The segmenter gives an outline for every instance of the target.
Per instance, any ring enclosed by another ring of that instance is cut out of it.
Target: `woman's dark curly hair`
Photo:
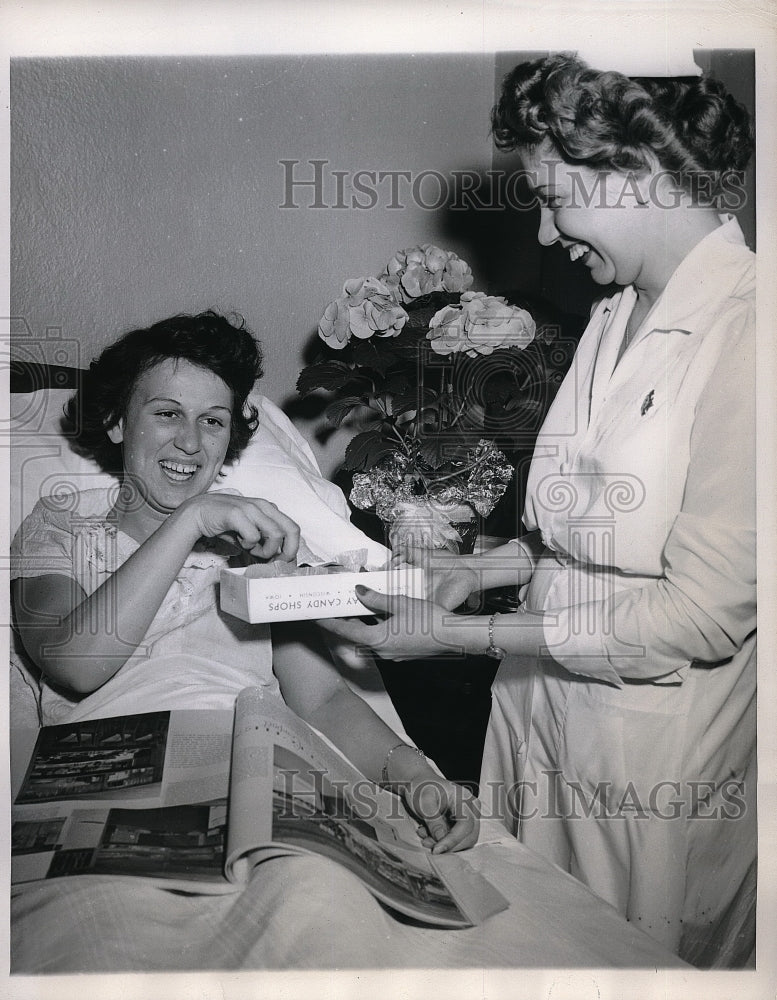
[[[565,161],[624,172],[648,170],[651,153],[663,169],[676,174],[685,186],[694,174],[709,173],[719,182],[726,173],[745,169],[755,143],[749,112],[729,95],[719,81],[705,77],[687,77],[672,79],[631,79],[619,73],[595,71],[575,57],[557,55],[517,65],[504,80],[501,96],[492,113],[492,130],[497,147],[504,150],[526,147],[533,149],[548,141]]]
[[[71,430],[76,449],[97,461],[107,472],[120,473],[122,468],[121,446],[112,444],[106,431],[126,416],[128,404],[139,376],[166,359],[183,359],[215,374],[225,382],[234,395],[230,440],[225,459],[235,458],[249,441],[258,424],[258,410],[246,401],[255,383],[263,374],[261,349],[241,317],[234,316],[229,320],[211,310],[195,315],[178,315],[161,321],[148,328],[130,331],[104,350],[85,373],[79,389],[65,406],[65,419]]]

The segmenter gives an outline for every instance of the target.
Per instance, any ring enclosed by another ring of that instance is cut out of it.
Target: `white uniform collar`
[[[678,331],[690,334],[703,331],[707,326],[710,312],[716,310],[721,299],[731,295],[753,264],[754,255],[747,247],[738,221],[731,215],[720,215],[721,225],[706,236],[693,248],[676,269],[642,325],[642,333]],[[630,287],[628,297],[637,300],[634,290]]]

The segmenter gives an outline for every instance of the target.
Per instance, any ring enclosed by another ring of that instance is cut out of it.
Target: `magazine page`
[[[459,855],[453,862],[443,855],[438,859],[422,846],[416,832],[417,822],[408,815],[399,797],[368,780],[333,747],[282,704],[262,697],[261,689],[246,689],[238,696],[235,719],[226,873],[232,881],[246,881],[253,866],[283,851],[309,851],[329,857],[355,873],[372,893],[393,909],[420,920],[444,926],[468,926],[508,907],[507,901]]]
[[[230,889],[223,875],[233,712],[209,710],[201,711],[163,711],[43,727],[36,733],[14,733],[12,761],[12,848],[11,879],[13,884],[80,874],[144,877],[213,883],[213,892]]]

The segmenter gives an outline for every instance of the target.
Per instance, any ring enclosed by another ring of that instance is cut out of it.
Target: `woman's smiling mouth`
[[[573,262],[585,257],[590,253],[591,249],[587,244],[581,243],[573,243],[568,249],[570,260]]]
[[[186,482],[194,475],[199,467],[197,464],[175,462],[168,460],[160,460],[159,464],[166,476],[174,482]]]

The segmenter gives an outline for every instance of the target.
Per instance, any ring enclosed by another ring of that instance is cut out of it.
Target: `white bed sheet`
[[[85,972],[427,968],[682,968],[684,963],[626,921],[579,882],[516,842],[479,844],[467,856],[511,901],[511,907],[477,927],[461,930],[443,930],[404,923],[379,905],[352,874],[329,860],[311,857],[276,858],[260,864],[248,885],[239,893],[217,896],[188,895],[169,891],[145,880],[86,876],[28,885],[15,894],[11,906],[11,974],[36,974]]]
[[[628,923],[573,878],[512,840],[481,844],[467,855],[512,902],[509,909],[476,928],[454,931],[414,926],[389,915],[348,871],[328,860],[308,857],[278,858],[261,864],[245,889],[228,895],[182,894],[142,879],[83,876],[27,885],[13,890],[11,908],[11,967],[14,974],[257,969],[569,967],[673,967],[683,963]],[[259,398],[263,421],[254,446],[223,485],[271,498],[299,520],[312,545],[325,539],[338,551],[363,544],[364,537],[349,523],[343,497],[318,474],[312,454],[277,408]],[[210,667],[194,658],[181,670],[174,664],[146,673],[143,685],[128,673],[106,693],[98,693],[79,717],[178,707],[226,707],[237,692],[209,683]],[[16,521],[38,497],[64,478],[76,487],[93,485],[94,467],[72,467],[74,457],[54,433],[62,401],[48,392],[41,402],[48,425],[31,425],[17,437],[13,466],[20,477],[12,492]],[[353,660],[342,666],[349,682],[402,737],[400,720],[378,680],[375,664]],[[38,723],[33,689],[23,671],[12,674],[12,718],[15,728]],[[37,414],[32,396],[23,400],[25,418]],[[386,550],[373,544],[376,562]]]
[[[445,930],[414,925],[382,908],[352,873],[329,860],[316,857],[283,857],[262,862],[246,887],[221,895],[182,892],[145,878],[94,876],[66,877],[14,887],[11,905],[11,968],[13,973],[43,973],[268,969],[404,968],[635,967],[668,968],[684,965],[571,876],[516,841],[494,819],[482,822],[479,845],[465,855],[510,901],[509,909],[468,930]],[[175,656],[159,660],[140,686],[129,677],[104,700],[90,705],[92,711],[75,712],[79,719],[159,709],[192,708],[192,700]],[[197,707],[229,708],[232,700],[221,683],[208,692],[206,662],[192,658],[185,666],[194,676]],[[13,788],[18,786],[34,738],[34,730],[12,733]],[[177,691],[169,682],[178,677]]]

